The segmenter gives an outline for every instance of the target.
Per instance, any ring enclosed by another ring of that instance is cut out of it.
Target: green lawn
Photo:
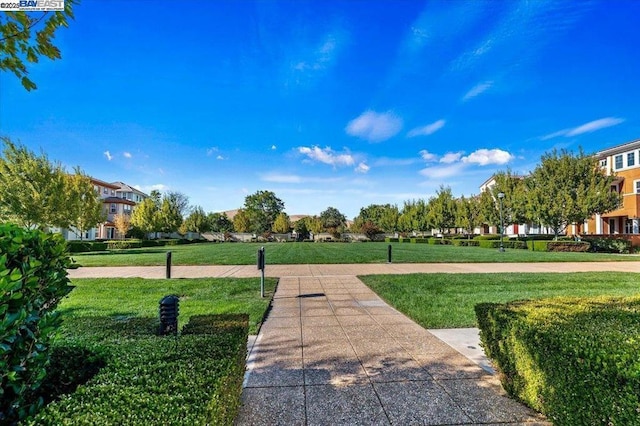
[[[209,264],[232,265],[255,264],[257,251],[261,246],[265,247],[267,264],[292,264],[383,263],[387,261],[388,243],[268,243],[264,244],[250,243],[201,243],[188,245],[123,250],[108,252],[74,254],[73,257],[79,266],[141,266],[164,265],[166,261],[166,252],[171,251],[173,265],[200,265]],[[392,260],[396,263],[489,262],[526,262],[609,261],[640,261],[640,257],[611,254],[534,252],[526,250],[507,249],[503,254],[496,250],[476,247],[462,247],[439,245],[396,243],[392,245]]]
[[[166,295],[175,294],[180,296],[179,315],[179,326],[185,325],[192,315],[232,313],[249,313],[250,334],[257,334],[257,328],[264,316],[276,284],[276,279],[265,279],[265,298],[260,298],[260,282],[256,279],[187,279],[153,280],[136,278],[118,279],[104,278],[106,279],[76,279],[71,282],[75,287],[68,297],[61,302],[58,308],[63,316],[80,317],[98,317],[109,316],[134,317],[158,317],[160,299]]]
[[[550,273],[536,274],[532,273],[510,274],[428,274],[364,276],[360,278],[384,300],[426,328],[443,328],[476,327],[474,305],[481,302],[504,302],[522,299],[533,299],[557,296],[590,296],[601,295],[626,296],[640,293],[640,274],[604,272],[596,273],[578,273],[564,274]]]

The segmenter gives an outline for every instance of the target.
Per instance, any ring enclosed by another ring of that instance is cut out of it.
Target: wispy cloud
[[[366,164],[363,162],[362,162],[358,164],[359,165],[355,168],[355,172],[365,174],[370,170],[370,167]]]
[[[395,166],[393,167],[401,166],[406,166],[414,164],[420,161],[415,158],[396,158],[382,157],[377,159],[376,159],[373,165],[379,167]]]
[[[330,147],[326,147],[323,149],[317,146],[313,146],[311,147],[299,147],[298,152],[311,160],[335,166],[349,166],[355,163],[354,157],[348,153],[337,154]]]
[[[462,158],[463,163],[477,164],[483,166],[492,164],[503,165],[508,163],[515,158],[515,156],[506,151],[499,149],[478,149],[469,155]]]
[[[124,151],[123,156],[126,158],[130,159],[132,158],[132,154],[129,152],[125,152]]]
[[[369,110],[349,122],[345,129],[347,134],[367,140],[371,142],[380,142],[388,139],[394,136],[400,132],[403,126],[403,120],[391,112],[379,113]]]
[[[271,173],[268,173],[260,175],[260,179],[265,182],[278,183],[296,184],[303,183],[320,183],[324,184],[329,183],[335,183],[341,181],[341,178],[324,178],[306,176],[302,176],[293,174]]]
[[[437,161],[438,157],[437,155],[429,152],[430,151],[424,150],[422,150],[418,153],[420,154],[422,159],[427,162],[433,162]]]
[[[272,145],[271,148],[271,150],[277,150],[277,146],[276,145]]]
[[[216,160],[225,160],[225,157],[221,156],[223,155],[218,155],[216,158]]]
[[[109,162],[110,161],[114,158],[113,157],[110,152],[110,151],[106,150],[103,154]]]
[[[206,150],[206,152],[207,156],[211,156],[218,152],[219,151],[218,147],[211,147]]]
[[[443,128],[446,123],[445,119],[440,119],[430,124],[420,127],[415,128],[408,132],[406,136],[410,138],[418,136],[428,136],[434,133]]]
[[[440,158],[439,162],[442,163],[448,164],[456,162],[460,160],[464,152],[460,151],[461,152],[449,152],[444,155]]]
[[[465,165],[461,163],[458,163],[445,166],[438,166],[430,167],[423,169],[419,172],[421,175],[431,179],[440,179],[452,177],[457,175],[461,173],[465,166]]]
[[[485,92],[493,86],[494,82],[489,80],[479,83],[472,88],[463,96],[462,101],[465,102],[470,100],[476,97]]]
[[[309,57],[296,63],[293,67],[296,71],[318,70],[323,69],[330,64],[333,60],[337,50],[338,44],[336,35],[332,34],[328,34],[323,41],[320,46],[312,50],[312,52],[308,55]]]
[[[540,140],[546,140],[562,136],[567,137],[577,136],[582,134],[594,132],[605,128],[615,126],[624,122],[625,118],[610,117],[606,117],[586,123],[576,127],[565,129],[540,137]]]

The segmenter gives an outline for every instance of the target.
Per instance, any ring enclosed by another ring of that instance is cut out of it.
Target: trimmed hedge
[[[502,237],[498,234],[485,234],[481,235],[478,235],[474,237],[474,240],[482,241],[483,240],[500,240],[500,237]]]
[[[480,246],[480,241],[474,240],[455,239],[451,241],[454,246],[472,246],[476,247]]]
[[[128,240],[110,240],[106,242],[108,250],[130,249],[133,248],[141,248],[142,244],[141,240],[135,240],[132,239]]]
[[[640,361],[637,355],[640,351],[640,296],[628,298],[557,298],[544,300],[511,302],[506,304],[479,303],[475,308],[483,348],[498,369],[503,386],[508,393],[546,415],[555,425],[640,425]]]
[[[416,244],[426,244],[430,241],[429,240],[428,238],[420,237],[412,237],[411,239],[410,237],[410,242]]]
[[[214,315],[194,317],[194,323],[187,324],[179,338],[154,336],[159,321],[152,318],[83,317],[64,322],[67,334],[57,345],[64,351],[78,352],[78,348],[88,353],[93,362],[97,361],[98,371],[72,393],[66,395],[49,404],[35,416],[23,421],[28,425],[126,424],[232,424],[238,412],[245,366],[248,319],[246,315],[226,315],[220,320]],[[79,357],[71,357],[66,366],[69,370],[82,369],[85,365],[77,365]]]
[[[386,237],[385,240],[386,243],[396,243],[400,242],[400,238]]]
[[[547,251],[554,252],[587,252],[590,247],[590,243],[585,241],[550,241],[547,245]]]
[[[107,250],[107,244],[103,242],[87,241],[69,241],[67,243],[68,251],[71,253],[75,253],[97,251],[103,251]]]
[[[48,234],[35,230],[26,230],[11,224],[1,224],[0,229],[0,424],[11,424],[38,410],[43,402],[33,396],[40,386],[46,374],[46,366],[49,362],[51,341],[62,321],[55,310],[60,300],[72,290],[66,270],[71,264],[66,248],[66,243],[60,234]]]
[[[507,248],[516,249],[526,249],[527,247],[526,242],[522,241],[512,241],[504,240],[503,243],[503,247]],[[496,249],[500,247],[501,243],[500,240],[478,240],[479,247]]]

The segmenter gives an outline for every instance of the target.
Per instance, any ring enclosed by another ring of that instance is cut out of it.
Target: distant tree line
[[[458,230],[470,235],[480,226],[501,226],[501,212],[504,224],[534,223],[551,228],[556,236],[562,234],[570,224],[580,224],[595,214],[601,214],[617,209],[621,201],[620,195],[610,188],[616,176],[608,176],[597,164],[594,158],[580,151],[576,154],[563,150],[544,154],[535,170],[528,176],[518,176],[509,171],[501,171],[494,176],[495,184],[477,195],[454,197],[450,187],[441,186],[432,198],[405,201],[402,208],[391,204],[374,204],[361,208],[351,227],[347,227],[346,217],[336,207],[329,207],[316,216],[307,216],[293,223],[284,210],[286,205],[274,192],[261,190],[246,197],[244,204],[231,220],[225,213],[207,213],[199,206],[190,206],[188,196],[176,191],[160,192],[154,191],[134,208],[132,215],[116,215],[114,223],[120,234],[144,238],[155,233],[208,233],[248,232],[262,236],[295,232],[299,239],[309,238],[311,234],[327,232],[337,237],[347,230],[363,233],[372,238],[379,233],[448,233]],[[78,167],[70,174],[58,163],[51,162],[44,153],[38,155],[6,138],[1,138],[3,149],[0,159],[0,220],[14,222],[26,228],[63,228],[73,230],[81,239],[84,232],[107,220],[102,202],[89,177]]]

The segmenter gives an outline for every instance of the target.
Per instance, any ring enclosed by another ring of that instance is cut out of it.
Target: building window
[[[635,182],[634,180],[634,190],[635,194],[640,194],[640,180],[636,180]]]
[[[110,212],[112,213],[116,213],[117,209],[116,211],[116,204],[114,203],[113,202],[110,206]]]
[[[103,192],[104,194],[108,194],[108,190],[105,186],[105,188],[103,188]]]
[[[635,165],[635,152],[631,152],[627,154],[627,167],[630,167]]]
[[[632,234],[633,232],[633,220],[631,219],[627,219],[625,223],[625,233],[628,234]]]
[[[616,227],[616,218],[610,218],[609,221],[609,234],[617,234]]]
[[[615,169],[619,169],[623,168],[623,157],[621,154],[615,156]]]

